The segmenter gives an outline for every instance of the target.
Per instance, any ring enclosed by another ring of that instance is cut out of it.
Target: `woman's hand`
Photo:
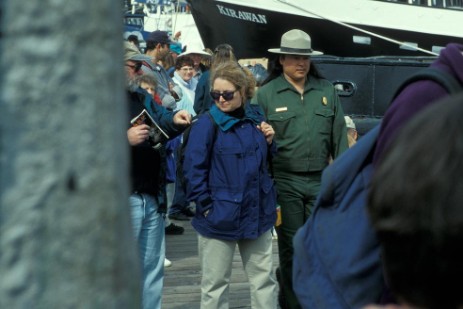
[[[272,126],[269,124],[265,122],[261,122],[261,124],[257,126],[258,129],[263,132],[264,136],[265,137],[267,142],[270,145],[272,143],[273,139],[273,137],[275,133]]]
[[[184,110],[181,110],[176,113],[175,114],[173,120],[175,124],[183,126],[187,126],[187,125],[191,124],[191,118],[192,118],[188,111]]]

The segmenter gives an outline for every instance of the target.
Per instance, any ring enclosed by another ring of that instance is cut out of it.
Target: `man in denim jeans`
[[[158,145],[151,143],[149,134],[150,130],[148,124],[140,124],[135,126],[129,125],[127,135],[131,150],[131,169],[132,191],[129,199],[131,208],[132,222],[136,240],[138,244],[142,270],[142,285],[143,291],[142,298],[143,308],[160,309],[162,293],[164,271],[165,245],[164,218],[166,203],[162,188],[164,182],[161,165],[161,156]],[[181,133],[184,127],[190,123],[191,117],[187,111],[181,110],[174,114],[163,107],[153,102],[152,97],[145,91],[138,86],[135,77],[141,73],[141,63],[146,57],[126,44],[125,55],[125,66],[127,78],[127,100],[130,119],[136,118],[145,108],[150,115],[169,136],[173,137]]]

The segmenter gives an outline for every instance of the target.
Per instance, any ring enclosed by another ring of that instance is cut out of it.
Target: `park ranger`
[[[280,48],[269,49],[269,52],[277,54],[271,73],[257,93],[253,103],[258,104],[262,107],[268,122],[274,127],[277,152],[271,163],[278,194],[278,203],[281,208],[281,224],[277,227],[280,263],[279,271],[280,283],[280,304],[282,308],[301,308],[292,289],[293,236],[309,217],[320,187],[322,170],[328,165],[330,158],[334,159],[348,148],[346,126],[340,101],[332,84],[321,77],[310,60],[310,56],[323,54],[312,49],[310,36],[301,30],[293,29],[282,35]]]

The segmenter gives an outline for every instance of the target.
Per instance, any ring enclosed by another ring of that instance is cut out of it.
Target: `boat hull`
[[[385,112],[389,106],[394,94],[401,84],[410,76],[420,70],[430,65],[437,57],[370,57],[366,58],[346,57],[336,57],[323,55],[312,57],[312,61],[322,75],[334,84],[340,99],[344,113],[352,118],[356,124],[359,135],[363,135],[380,122]]]
[[[316,17],[304,16],[237,4],[232,1],[195,0],[190,2],[192,13],[204,46],[212,49],[219,44],[228,43],[233,46],[238,58],[253,58],[264,57],[268,55],[268,49],[280,46],[281,35],[288,30],[296,28],[306,31],[311,35],[313,48],[329,55],[345,57],[398,56],[424,56],[422,52],[404,48],[395,43],[372,36],[368,36],[357,30],[343,26],[332,21]],[[463,43],[463,38],[449,35],[425,33],[388,27],[370,26],[363,24],[350,23],[350,25],[362,28],[364,30],[400,41],[417,43],[420,48],[436,52],[452,41]]]

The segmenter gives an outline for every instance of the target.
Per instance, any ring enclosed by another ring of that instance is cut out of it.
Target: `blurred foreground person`
[[[463,114],[463,94],[444,99],[423,110],[402,128],[378,161],[372,181],[368,202],[368,211],[382,247],[382,258],[387,282],[400,305],[395,308],[446,309],[463,308],[463,288],[459,283],[463,275],[463,128],[461,121]]]

